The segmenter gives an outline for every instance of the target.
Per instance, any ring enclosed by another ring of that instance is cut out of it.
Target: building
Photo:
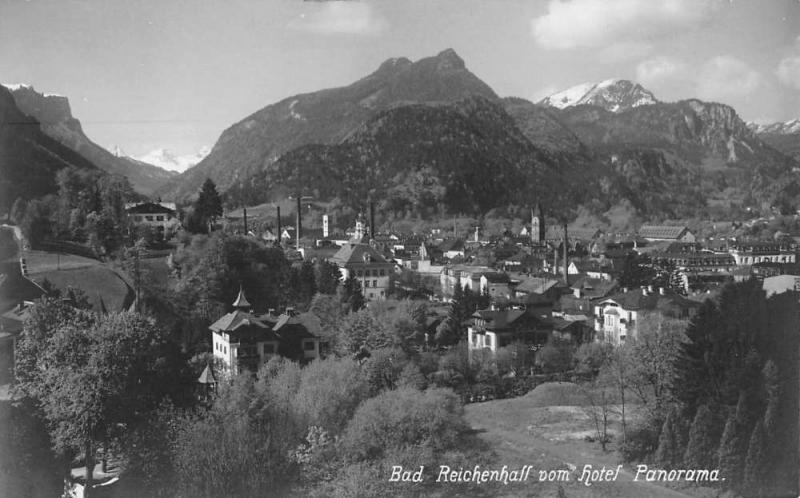
[[[225,315],[208,327],[212,333],[212,347],[214,357],[220,360],[227,372],[235,375],[245,369],[254,373],[273,356],[279,355],[295,361],[305,362],[320,357],[320,338],[309,330],[315,327],[309,325],[309,317],[295,313],[290,307],[283,314],[277,315],[271,310],[265,315],[254,315],[242,289],[233,305],[233,311]]]
[[[776,294],[780,294],[789,291],[800,292],[800,276],[794,275],[776,275],[778,276],[767,277],[763,279],[762,286],[766,293],[766,297],[768,298]]]
[[[655,290],[651,287],[645,287],[640,289],[624,289],[621,293],[615,294],[598,302],[594,308],[596,340],[608,342],[617,345],[622,344],[629,337],[635,338],[638,333],[638,326],[642,313],[651,312],[658,312],[677,318],[689,318],[701,304],[661,288]]]
[[[533,345],[543,345],[547,342],[552,332],[552,324],[546,319],[524,309],[500,309],[491,308],[477,311],[472,315],[473,322],[468,328],[468,351],[471,358],[474,351],[488,351],[494,354],[500,348],[515,342],[522,342]]]
[[[180,223],[176,215],[176,208],[175,203],[157,202],[144,202],[140,203],[132,203],[126,204],[126,212],[130,221],[137,227],[149,227],[153,229],[166,239],[170,237],[180,227]]]
[[[655,261],[665,262],[673,265],[678,270],[690,272],[727,272],[733,269],[736,265],[735,259],[729,252],[719,252],[703,249],[699,243],[677,243],[672,243],[662,252],[654,252],[651,258]]]
[[[460,285],[462,289],[469,289],[474,293],[480,293],[484,290],[481,286],[481,277],[486,273],[496,273],[496,271],[486,266],[458,265],[450,265],[443,268],[440,274],[440,285],[442,294],[445,299],[449,299],[453,296],[454,290],[456,285]]]
[[[388,261],[376,250],[368,244],[360,243],[349,243],[342,246],[329,260],[338,265],[342,279],[346,280],[352,275],[360,282],[364,296],[368,300],[385,300],[391,288],[391,277],[394,270],[394,263]]]
[[[668,241],[693,242],[697,241],[694,235],[686,226],[672,226],[650,225],[642,225],[637,234],[648,241]]]
[[[732,255],[737,266],[752,265],[760,263],[770,263],[791,264],[796,262],[796,255],[795,250],[790,243],[783,241],[777,241],[773,242],[743,242],[731,244],[728,248],[728,252]]]

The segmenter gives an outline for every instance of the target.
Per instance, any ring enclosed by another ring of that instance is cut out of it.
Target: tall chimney
[[[323,237],[328,237],[329,235],[329,219],[328,214],[324,214],[322,218],[323,233]]]
[[[243,207],[243,212],[244,230],[244,234],[247,235],[248,233],[247,213],[246,207]]]
[[[297,197],[297,206],[296,229],[296,249],[298,250],[300,249],[301,227],[302,206],[300,193],[295,197]]]
[[[563,276],[565,284],[569,286],[568,279],[568,240],[567,225],[565,222],[563,226],[564,231],[563,246]]]
[[[277,218],[276,228],[277,232],[276,234],[277,236],[277,241],[279,245],[281,242],[282,233],[281,218],[281,214],[280,205],[276,206],[277,212],[276,214]]]
[[[370,212],[369,239],[371,240],[375,238],[376,228],[375,222],[375,218],[374,201],[370,201],[369,208]]]

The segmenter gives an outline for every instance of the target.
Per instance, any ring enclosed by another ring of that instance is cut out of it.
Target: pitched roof
[[[368,244],[350,243],[342,246],[329,260],[341,266],[346,266],[354,264],[389,264],[382,255]]]
[[[543,277],[530,277],[527,278],[517,286],[515,290],[521,292],[538,294],[542,294],[560,283],[560,280]]]
[[[520,318],[526,314],[526,310],[518,309],[496,310],[486,309],[488,310],[477,310],[472,316],[476,318],[480,318],[486,321],[486,328],[492,330],[504,329],[509,327]]]
[[[223,316],[209,326],[209,329],[216,332],[231,332],[243,327],[254,327],[264,329],[270,328],[253,315],[247,312],[238,309]]]
[[[648,225],[642,225],[638,231],[638,235],[645,238],[654,239],[676,239],[682,236],[686,232],[688,231],[688,228],[684,226],[670,226]]]
[[[210,367],[210,365],[206,365],[206,366],[198,379],[198,383],[205,384],[215,384],[216,382],[213,372]]]
[[[161,213],[170,214],[175,212],[174,208],[167,207],[160,203],[148,202],[145,202],[132,205],[126,205],[126,210],[130,213],[140,213],[144,214],[155,213]]]
[[[664,294],[661,294],[657,291],[645,294],[641,289],[634,289],[628,291],[615,294],[602,301],[601,304],[610,301],[617,303],[622,308],[628,310],[652,310],[662,305],[671,305],[683,308],[690,308],[697,307],[698,303],[694,302],[674,293],[668,291]]]

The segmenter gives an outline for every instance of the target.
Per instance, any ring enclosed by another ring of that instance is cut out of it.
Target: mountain
[[[450,212],[477,214],[508,204],[527,205],[536,199],[551,205],[566,203],[564,190],[558,188],[570,166],[531,144],[498,102],[481,96],[471,96],[455,102],[405,105],[382,111],[355,130],[337,145],[311,144],[293,149],[244,182],[233,187],[227,193],[249,204],[265,201],[277,184],[285,191],[280,194],[306,193],[322,199],[338,198],[344,205],[356,210],[365,209],[369,199],[377,201],[382,212],[393,212],[395,216],[436,214],[443,206]]]
[[[55,175],[58,170],[70,166],[86,169],[97,169],[92,162],[44,133],[39,122],[19,109],[11,92],[0,84],[0,209],[4,210],[10,207],[11,203],[18,197],[29,199],[56,192]]]
[[[632,108],[625,112],[615,113],[596,106],[569,107],[559,111],[558,118],[594,153],[596,158],[611,165],[623,178],[629,189],[640,190],[662,181],[666,194],[688,194],[689,206],[674,206],[682,208],[707,202],[711,205],[718,203],[767,206],[793,198],[800,192],[795,170],[799,163],[767,144],[751,131],[732,108],[726,105],[691,99],[674,103],[658,103]],[[667,204],[650,209],[670,211]],[[660,199],[654,198],[648,202],[657,203]],[[638,206],[646,212],[647,206]]]
[[[601,107],[611,112],[622,112],[636,107],[654,104],[658,102],[651,92],[645,89],[640,85],[627,80],[615,79],[610,79],[597,83],[584,83],[554,94],[543,99],[540,104],[561,109],[582,105],[591,105]]]
[[[168,149],[163,148],[154,150],[142,156],[137,157],[136,159],[145,163],[154,165],[166,170],[178,172],[182,172],[194,166],[207,156],[211,152],[209,148],[205,147],[196,153],[192,154],[178,156]]]
[[[800,119],[796,119],[785,122],[780,122],[768,124],[764,124],[748,123],[748,127],[763,141],[778,150],[800,161]]]
[[[194,167],[168,182],[160,192],[163,198],[182,200],[195,195],[205,178],[210,176],[222,191],[259,171],[293,148],[309,144],[335,144],[346,138],[358,127],[381,112],[397,106],[422,102],[455,101],[468,96],[479,95],[494,101],[498,97],[491,88],[466,69],[464,61],[452,50],[448,49],[435,56],[412,62],[405,58],[388,59],[373,73],[347,86],[293,96],[261,109],[225,130],[207,157]]]
[[[152,165],[127,157],[115,155],[91,141],[83,132],[80,121],[73,117],[68,99],[60,95],[39,93],[31,85],[18,84],[14,85],[4,85],[11,91],[17,107],[24,113],[36,119],[40,124],[42,132],[85,157],[104,171],[117,175],[126,176],[136,191],[148,195],[175,174]]]

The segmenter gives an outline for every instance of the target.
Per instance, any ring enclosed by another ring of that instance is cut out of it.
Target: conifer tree
[[[713,468],[716,464],[717,457],[716,452],[719,444],[720,436],[721,422],[716,411],[719,409],[704,403],[698,410],[691,425],[687,447],[683,460],[683,464],[688,468]]]
[[[764,481],[766,467],[767,447],[764,424],[764,420],[762,417],[756,424],[752,432],[748,445],[744,468],[744,486],[748,493],[748,496],[761,496],[760,492],[765,480]]]
[[[654,457],[656,462],[661,466],[665,468],[671,468],[680,466],[683,454],[683,450],[686,445],[685,428],[681,421],[682,419],[677,409],[673,409],[669,413],[663,425],[661,433],[659,437],[659,443]]]
[[[743,416],[743,396],[740,396],[740,401],[735,412],[731,413],[726,422],[718,451],[718,466],[721,476],[725,478],[725,486],[729,488],[736,488],[741,484],[744,470],[744,462],[747,449],[748,439],[748,435],[746,427],[742,420]]]

